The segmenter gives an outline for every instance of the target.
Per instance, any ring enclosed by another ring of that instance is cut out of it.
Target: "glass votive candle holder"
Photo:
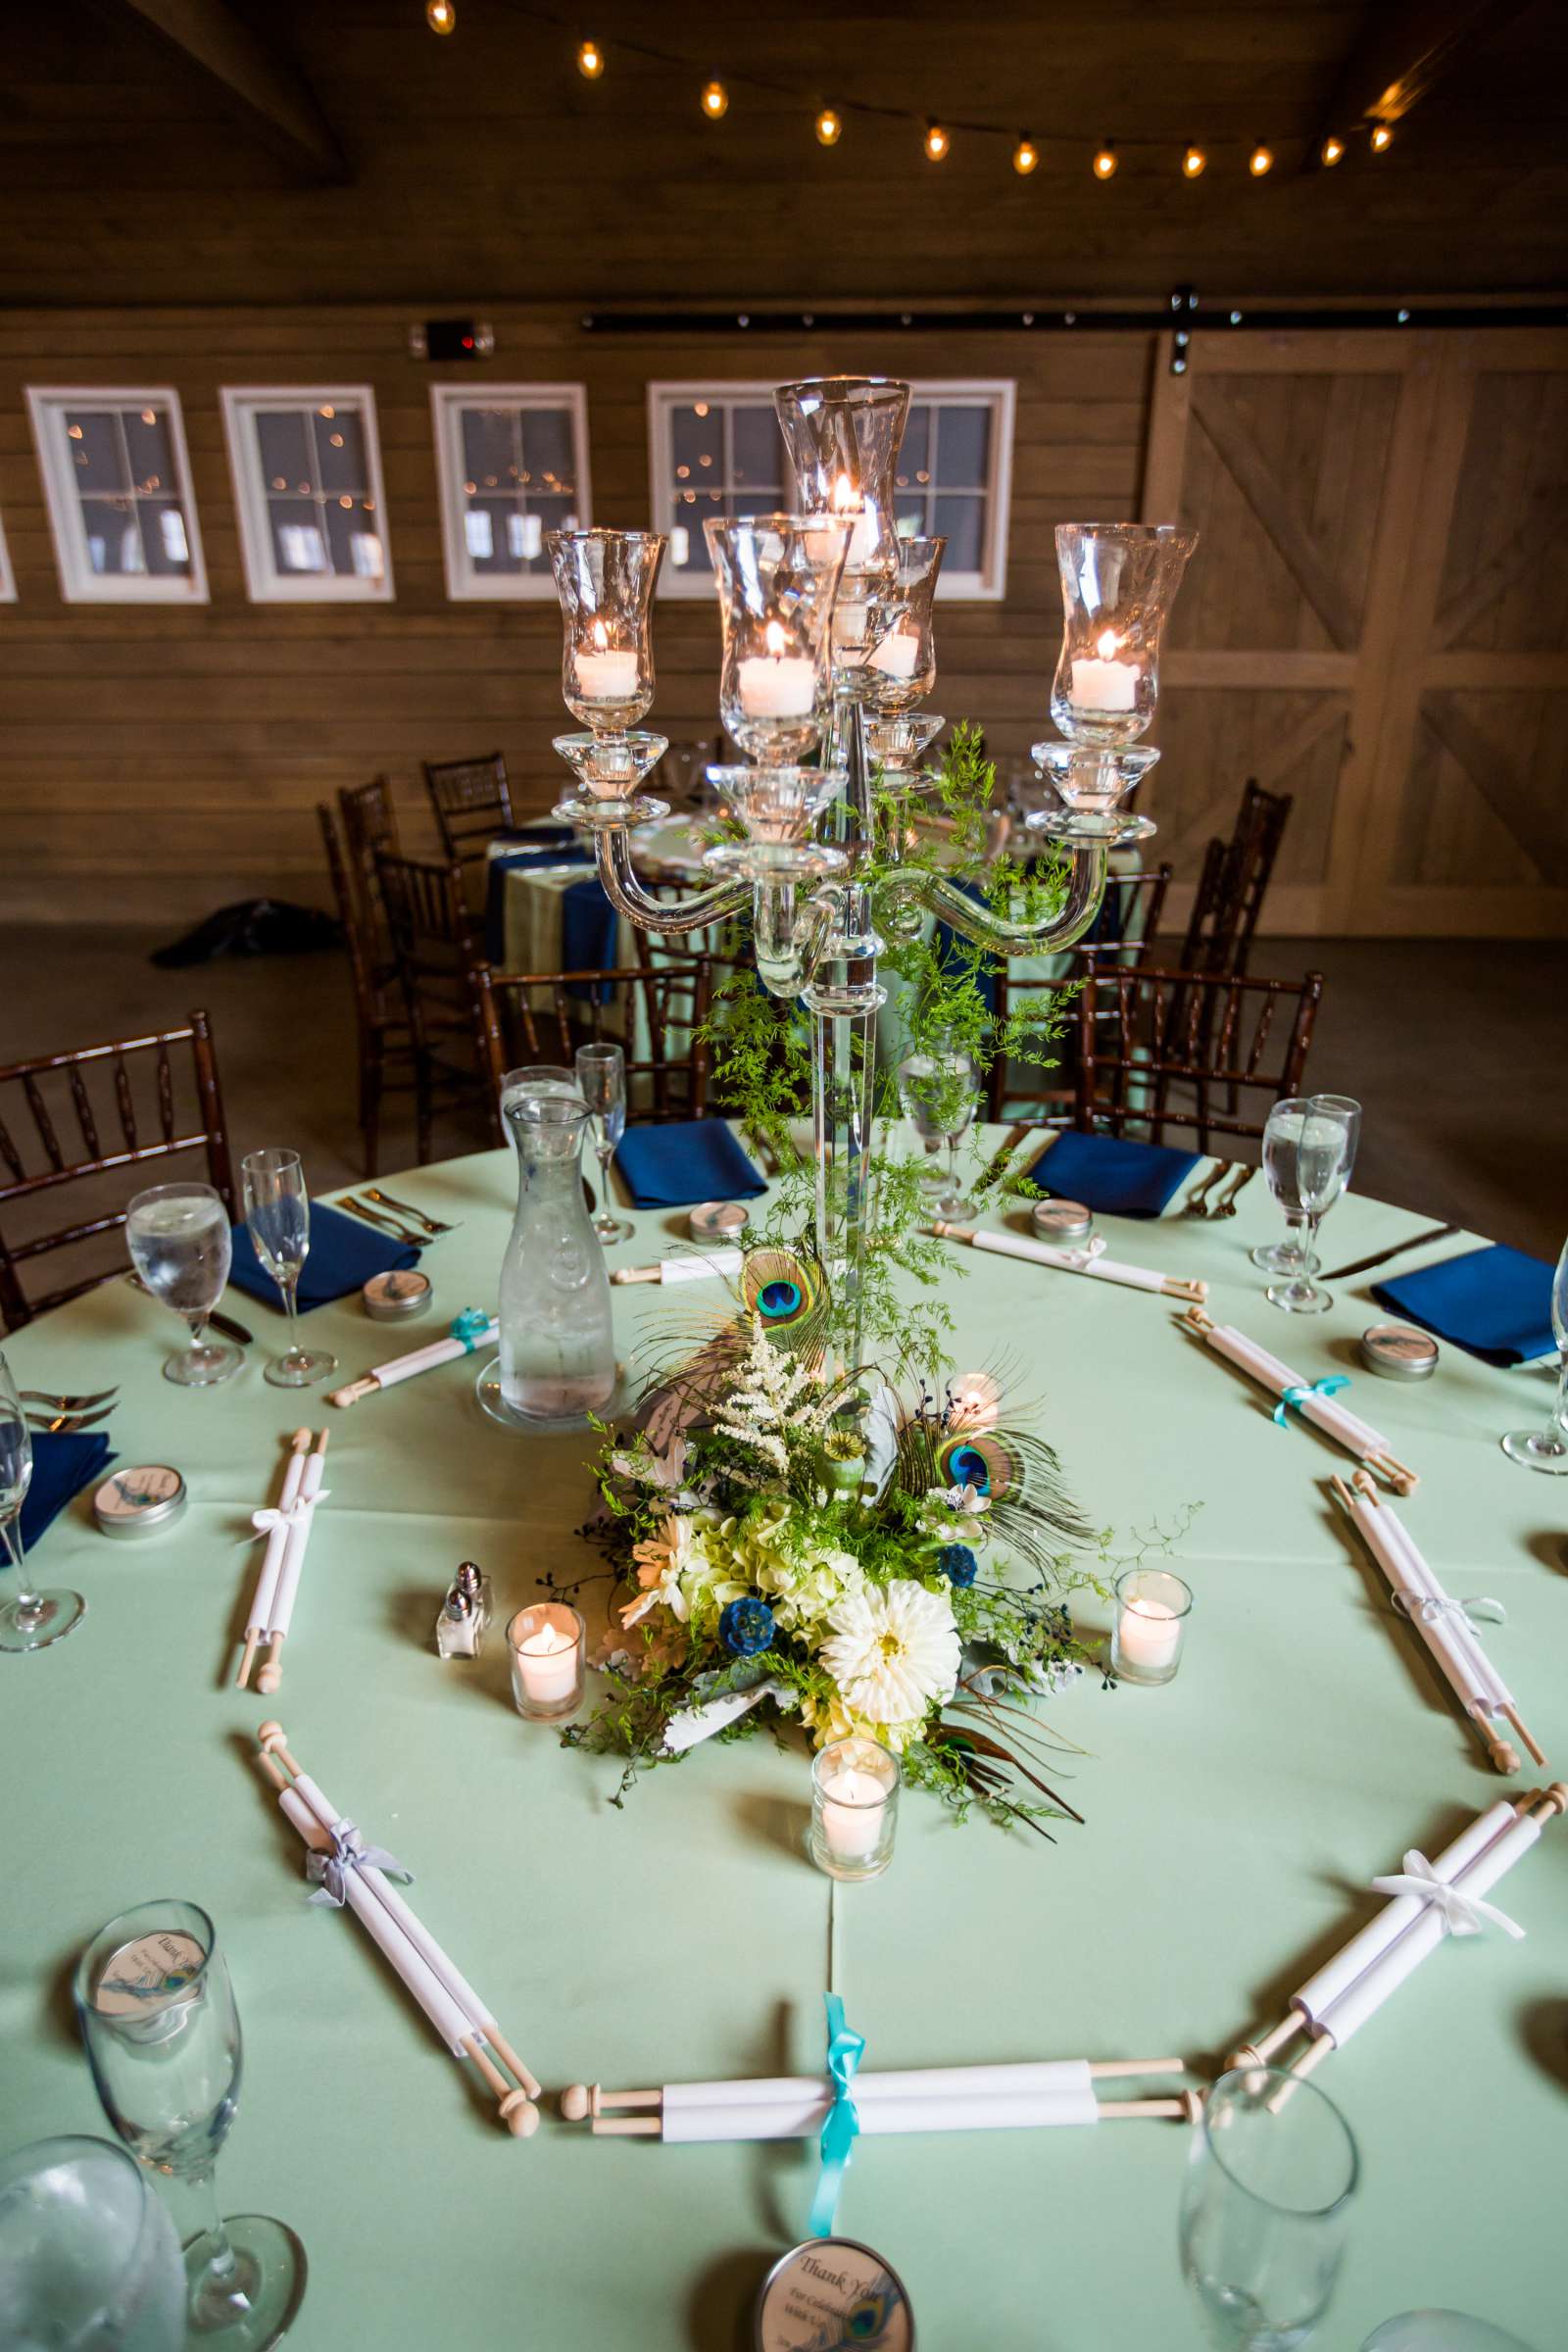
[[[882,1744],[864,1736],[833,1741],[816,1753],[812,1768],[812,1811],[808,1839],[809,1854],[819,1869],[838,1880],[855,1881],[877,1877],[888,1867],[893,1851],[901,1772],[895,1756]]]
[[[513,1693],[517,1712],[530,1720],[561,1720],[575,1713],[583,1698],[585,1663],[585,1622],[576,1608],[563,1602],[544,1602],[525,1607],[514,1616],[507,1627]]]
[[[1167,1570],[1137,1568],[1118,1577],[1114,1589],[1116,1611],[1111,1646],[1111,1666],[1116,1678],[1148,1686],[1168,1683],[1177,1673],[1188,1616],[1193,1602],[1193,1592],[1180,1577]]]

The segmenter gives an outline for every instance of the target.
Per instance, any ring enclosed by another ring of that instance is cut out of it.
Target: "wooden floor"
[[[1366,1106],[1356,1188],[1554,1258],[1568,1224],[1568,947],[1537,943],[1310,941],[1260,942],[1253,968],[1274,975],[1320,968],[1328,978],[1307,1076],[1316,1089],[1352,1095]],[[146,959],[168,933],[103,927],[90,934],[51,926],[10,929],[0,946],[0,1061],[179,1018],[194,1004],[212,1011],[235,1153],[270,1142],[300,1149],[314,1189],[325,1191],[362,1173],[356,1118],[356,1058],[347,976],[334,955],[217,963],[184,972],[161,972]],[[452,1120],[437,1130],[437,1154],[456,1153],[485,1141],[479,1126]],[[413,1159],[412,1127],[391,1124],[383,1144],[384,1172]]]

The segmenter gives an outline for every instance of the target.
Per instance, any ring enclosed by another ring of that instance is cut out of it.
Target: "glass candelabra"
[[[878,857],[878,907],[888,928],[909,937],[930,916],[998,957],[1061,952],[1085,937],[1102,904],[1111,849],[1154,829],[1122,805],[1159,754],[1139,742],[1156,708],[1159,635],[1195,535],[1149,526],[1064,526],[1056,532],[1068,620],[1051,710],[1064,740],[1034,747],[1062,803],[1026,820],[1052,841],[1069,867],[1058,906],[1041,921],[1010,921],[923,866],[899,866],[902,822],[876,833],[872,776],[899,798],[922,790],[920,760],[945,721],[917,708],[936,684],[932,604],[945,542],[896,530],[895,467],[910,395],[905,383],[847,376],[786,385],[775,396],[801,512],[709,524],[724,642],[720,699],[724,722],[749,759],[717,779],[746,838],[707,853],[713,884],[673,902],[649,895],[633,870],[630,829],[668,811],[640,786],[666,745],[634,727],[653,701],[651,606],[663,541],[643,533],[557,533],[549,542],[566,625],[565,699],[588,732],[555,740],[578,782],[556,811],[593,835],[600,879],[616,911],[644,930],[688,935],[751,906],[759,975],[774,997],[803,1001],[812,1016],[817,1253],[849,1320],[851,1360],[859,1362],[877,1013],[885,999],[865,867]],[[607,652],[619,657],[613,672],[592,666]]]

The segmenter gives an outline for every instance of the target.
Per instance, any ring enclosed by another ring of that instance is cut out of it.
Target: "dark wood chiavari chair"
[[[197,1008],[184,1026],[30,1058],[0,1069],[0,1315],[12,1330],[102,1282],[113,1268],[98,1268],[29,1299],[23,1290],[20,1269],[45,1254],[122,1229],[129,1198],[146,1185],[163,1181],[167,1171],[157,1164],[182,1154],[202,1153],[206,1177],[234,1220],[235,1198],[217,1061],[207,1011]],[[89,1212],[58,1231],[37,1231],[31,1204],[43,1205],[59,1188],[80,1183],[92,1198]],[[193,1103],[189,1112],[176,1100],[175,1049],[190,1048]],[[92,1178],[121,1179],[120,1184],[90,1184]],[[173,1180],[197,1170],[168,1169]],[[74,1122],[79,1146],[65,1131]]]
[[[357,1024],[359,1063],[359,1106],[367,1176],[377,1176],[380,1104],[386,1094],[414,1091],[413,1043],[404,1001],[388,965],[381,964],[375,954],[376,941],[364,932],[361,910],[329,807],[319,803],[317,810],[336,905],[345,935]]]
[[[707,1110],[708,1050],[702,1034],[708,1016],[710,979],[705,957],[680,962],[538,974],[507,973],[476,965],[470,976],[480,1047],[492,1105],[497,1105],[499,1083],[509,1068],[543,1062],[570,1065],[578,1045],[605,1040],[620,1043],[625,1051],[628,1103],[633,1121],[661,1121],[704,1116]],[[502,1140],[498,1106],[492,1110],[497,1138]],[[648,1051],[637,1051],[645,1036]]]
[[[1131,967],[1106,962],[1099,953],[1089,955],[1077,1005],[1079,1067],[1073,1125],[1082,1132],[1129,1130],[1158,1144],[1170,1125],[1195,1129],[1198,1150],[1207,1152],[1211,1133],[1260,1139],[1270,1106],[1299,1093],[1323,983],[1321,973],[1309,972],[1298,982]],[[1261,1116],[1243,1115],[1244,1097],[1257,1102]],[[1224,1096],[1224,1108],[1215,1108],[1214,1096]]]
[[[432,1122],[437,1109],[479,1098],[483,1084],[476,1053],[473,1000],[468,974],[482,953],[466,900],[462,865],[381,854],[376,858],[377,887],[386,914],[395,968],[405,1009],[412,1049],[417,1158],[421,1165],[430,1155]]]
[[[514,824],[512,796],[504,758],[500,751],[486,757],[439,763],[422,762],[422,771],[446,858],[465,867],[484,865],[493,836]]]
[[[381,853],[399,856],[401,849],[396,812],[387,776],[382,773],[361,787],[340,789],[338,800],[350,880],[358,907],[362,937],[371,944],[372,968],[381,983],[393,976],[375,875],[375,857]]]
[[[1167,862],[1152,872],[1110,877],[1095,925],[1062,981],[1016,975],[1004,958],[994,982],[994,1012],[1000,1026],[1029,994],[1060,992],[1081,978],[1088,953],[1133,968],[1145,961],[1156,937],[1173,869]],[[1030,1117],[1066,1122],[1076,1099],[1077,1029],[1070,1023],[1054,1047],[1059,1067],[1049,1075],[1056,1082],[1046,1086],[1037,1064],[1032,1085],[1022,1073],[1031,1067],[1026,1061],[1017,1069],[1007,1056],[998,1055],[989,1074],[987,1115],[993,1121],[1021,1118],[1027,1104]]]
[[[1247,971],[1251,942],[1293,805],[1292,797],[1273,794],[1248,779],[1230,841],[1212,838],[1207,845],[1181,956],[1182,967],[1193,971],[1241,975]]]

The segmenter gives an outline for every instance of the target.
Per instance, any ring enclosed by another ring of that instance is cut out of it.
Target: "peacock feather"
[[[755,1315],[773,1344],[791,1352],[818,1353],[823,1344],[831,1300],[824,1270],[815,1254],[767,1245],[748,1251],[740,1275],[741,1305],[748,1319]]]

